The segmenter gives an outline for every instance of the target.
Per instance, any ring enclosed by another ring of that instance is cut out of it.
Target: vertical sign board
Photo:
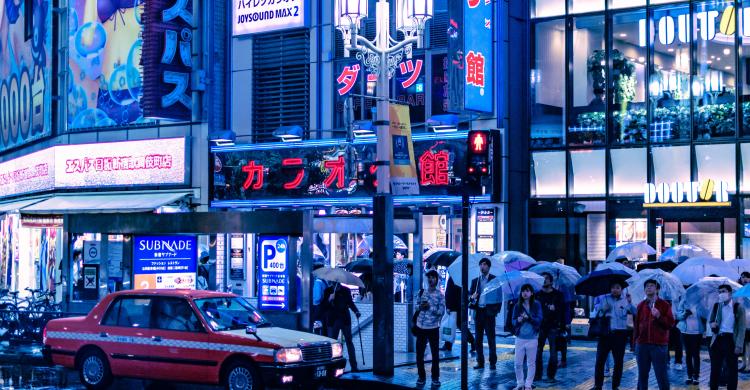
[[[260,310],[276,310],[283,311],[289,309],[289,285],[290,281],[288,277],[289,247],[289,241],[288,237],[278,236],[259,236],[258,243],[258,254],[256,258],[260,260],[258,267],[258,305]]]
[[[466,110],[492,113],[493,109],[494,73],[493,30],[494,21],[493,14],[493,0],[449,0],[449,27],[448,31],[449,45],[449,111],[460,112]]]
[[[477,209],[476,216],[476,234],[477,252],[480,252],[488,254],[494,254],[495,250],[495,208],[490,209]]]
[[[243,234],[231,234],[230,239],[230,280],[244,280],[245,278],[244,272],[245,268],[245,262],[244,251],[245,243]]]
[[[193,236],[135,236],[133,247],[133,265],[134,289],[194,289],[196,284],[197,256],[197,239]]]
[[[144,117],[150,118],[188,121],[192,119],[192,94],[191,87],[192,59],[191,44],[193,37],[193,0],[150,0],[144,2],[143,25],[143,43],[141,61],[144,75],[142,105]]]
[[[83,278],[83,288],[80,293],[80,298],[83,300],[98,300],[99,294],[98,295],[99,277],[99,264],[84,264],[82,268]]]
[[[390,125],[389,130],[392,142],[390,175],[391,179],[391,190],[394,195],[419,195],[419,184],[415,165],[412,139],[411,134],[410,115],[409,106],[397,104],[389,104],[390,116]]]

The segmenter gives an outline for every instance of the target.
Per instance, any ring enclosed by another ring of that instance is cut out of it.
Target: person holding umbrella
[[[553,278],[550,273],[545,272],[541,274],[544,278],[544,283],[541,291],[537,293],[536,300],[541,304],[543,315],[542,323],[540,327],[536,355],[536,367],[535,380],[541,380],[543,368],[543,352],[545,343],[549,340],[549,359],[547,369],[547,376],[550,381],[554,381],[557,369],[557,348],[556,343],[560,332],[564,325],[564,305],[562,293],[553,288]]]
[[[473,369],[483,369],[485,361],[482,343],[486,332],[489,349],[489,361],[491,370],[495,370],[497,360],[495,332],[496,320],[496,316],[499,311],[499,304],[481,304],[479,299],[484,289],[491,280],[495,279],[496,276],[490,273],[491,263],[490,258],[484,257],[479,262],[480,276],[472,280],[469,291],[470,305],[475,311],[475,328],[477,348],[477,364]]]
[[[416,323],[416,352],[418,375],[417,386],[421,386],[425,384],[426,380],[426,374],[424,364],[424,355],[427,343],[429,343],[432,360],[431,368],[432,386],[435,387],[440,386],[439,375],[439,362],[440,354],[438,348],[440,323],[445,310],[445,298],[441,292],[436,288],[439,277],[437,271],[431,270],[426,273],[426,278],[429,286],[427,290],[421,290],[418,298],[419,308],[419,312]]]
[[[750,311],[746,310],[746,314],[745,323],[746,327],[744,352],[742,355],[742,365],[739,369],[739,372],[744,373],[750,373]],[[750,285],[750,272],[746,271],[742,271],[739,282],[742,286],[746,286]]]
[[[718,389],[721,375],[722,365],[725,365],[727,372],[727,390],[736,390],[738,382],[737,361],[737,356],[742,353],[745,336],[745,309],[741,303],[732,301],[732,286],[728,284],[723,284],[718,288],[719,296],[719,301],[714,304],[709,317],[709,325],[713,335],[711,339],[709,351],[711,362],[711,369],[709,386],[711,390]]]
[[[533,357],[536,352],[538,341],[539,328],[542,321],[542,308],[540,304],[533,299],[534,289],[531,284],[524,284],[521,288],[519,298],[513,309],[513,332],[516,337],[515,344],[515,358],[514,363],[517,385],[513,390],[532,390],[532,386],[535,375],[536,365],[536,361]],[[523,364],[525,358],[527,365],[527,374],[524,381]]]
[[[667,372],[667,366],[669,331],[674,323],[674,319],[671,306],[668,302],[659,297],[660,285],[655,279],[648,279],[643,283],[646,299],[638,305],[634,321],[634,328],[633,339],[636,346],[636,358],[638,366],[638,390],[648,390],[648,381],[652,364],[659,390],[666,390],[670,388]]]
[[[355,348],[352,337],[351,318],[349,314],[350,309],[358,319],[362,315],[353,301],[350,290],[337,282],[335,285],[326,289],[325,297],[324,301],[327,307],[326,309],[327,316],[326,320],[328,328],[328,337],[338,339],[339,333],[343,332],[352,373],[358,371]]]
[[[599,297],[594,308],[595,317],[608,317],[610,322],[610,333],[598,338],[595,368],[595,387],[591,390],[602,390],[604,379],[604,367],[610,351],[614,361],[614,371],[612,377],[612,389],[618,389],[622,378],[624,354],[629,334],[627,323],[628,314],[634,315],[636,311],[630,299],[623,294],[623,282],[615,280],[611,284],[609,294]]]
[[[677,310],[676,319],[678,322],[677,327],[681,333],[681,338],[685,350],[687,370],[687,379],[685,383],[688,385],[698,385],[700,373],[700,351],[702,339],[705,332],[705,313],[703,316],[699,315],[699,310],[696,304],[688,304],[686,299],[681,299]]]

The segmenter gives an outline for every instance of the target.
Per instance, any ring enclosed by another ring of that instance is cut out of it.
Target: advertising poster
[[[52,6],[50,0],[0,0],[0,152],[5,150],[51,134],[51,59],[52,41],[51,16]],[[26,9],[26,5],[32,5],[31,11]]]
[[[233,9],[232,34],[235,36],[257,33],[274,31],[307,26],[307,0],[287,0],[283,1],[261,0],[233,0],[230,5]]]
[[[230,240],[230,279],[235,280],[244,280],[245,278],[244,272],[245,268],[245,262],[244,251],[245,243],[243,234],[232,234]]]
[[[196,284],[197,256],[197,239],[193,236],[135,236],[133,246],[133,263],[134,289],[194,289]]]
[[[494,68],[493,37],[494,21],[492,0],[449,0],[448,55],[449,55],[449,109],[454,112],[460,112],[467,110],[493,113]]]
[[[289,284],[287,268],[289,259],[288,242],[288,237],[270,236],[259,236],[258,247],[259,252],[257,257],[260,261],[257,275],[258,279],[258,285],[259,297],[258,301],[259,309],[264,310],[287,310],[289,306]]]
[[[390,168],[391,182],[391,190],[394,195],[419,195],[419,186],[414,159],[414,154],[411,133],[411,129],[409,107],[405,105],[389,104],[390,116],[390,122],[389,131],[391,138],[391,164]]]
[[[69,45],[68,127],[72,129],[124,125],[144,122],[140,101],[142,85],[142,76],[140,65],[142,42],[141,38],[143,5],[141,0],[126,1],[94,0],[70,0],[69,16]]]

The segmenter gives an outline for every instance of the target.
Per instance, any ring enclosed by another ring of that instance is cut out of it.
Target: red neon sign
[[[449,185],[449,170],[448,168],[449,156],[448,152],[444,150],[434,153],[430,150],[423,152],[419,159],[420,175],[420,185]]]
[[[294,189],[298,188],[302,181],[304,177],[305,169],[304,171],[303,160],[300,158],[287,158],[282,160],[282,167],[287,168],[293,168],[297,170],[296,177],[290,182],[288,182],[283,185],[283,188],[287,190]]]
[[[323,183],[326,188],[329,188],[335,179],[336,182],[336,187],[340,189],[344,187],[344,174],[345,162],[343,156],[339,156],[336,160],[328,160],[324,162],[324,167],[331,170],[328,177],[324,181]]]
[[[242,171],[248,174],[242,186],[244,190],[251,188],[254,190],[258,190],[263,187],[264,177],[264,166],[259,164],[257,166],[254,161],[249,161],[246,165],[242,167]]]

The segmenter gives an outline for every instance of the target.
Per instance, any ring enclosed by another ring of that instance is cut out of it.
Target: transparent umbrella
[[[486,255],[479,253],[469,255],[468,262],[468,278],[469,282],[480,275],[479,262],[482,258],[486,257]],[[448,268],[448,273],[456,285],[462,287],[462,278],[461,265],[463,256],[459,256]],[[505,272],[500,263],[492,260],[492,264],[489,272],[494,275],[497,276]]]
[[[662,254],[659,258],[660,261],[664,261],[668,260],[680,264],[688,259],[696,257],[710,257],[712,256],[711,252],[697,245],[689,244],[682,244],[669,248],[665,251]]]
[[[404,241],[400,238],[399,237],[394,235],[393,238],[393,249],[396,250],[407,250],[408,248]],[[364,238],[369,248],[374,249],[373,239],[373,235],[365,235]]]
[[[736,269],[739,274],[743,273],[744,272],[750,272],[750,259],[735,259],[727,262],[728,265],[734,269]]]
[[[364,288],[365,286],[361,279],[355,275],[348,271],[342,268],[331,268],[325,267],[314,271],[313,274],[320,279],[328,281],[335,282],[343,284],[352,285]]]
[[[503,295],[503,299],[507,301],[508,300],[517,299],[520,295],[520,289],[525,284],[529,284],[533,287],[535,292],[541,290],[544,282],[544,278],[536,273],[527,271],[510,271],[500,275],[494,280],[498,280]]]
[[[634,260],[643,258],[649,255],[655,255],[656,253],[655,249],[649,245],[644,241],[640,241],[638,242],[626,243],[615,248],[607,257],[605,261],[607,263],[614,262],[618,259],[623,257],[629,260]]]
[[[660,286],[660,291],[659,296],[664,299],[677,302],[685,293],[685,289],[680,279],[669,273],[659,269],[647,269],[639,271],[637,275],[627,280],[629,286],[628,289],[634,303],[640,302],[645,299],[644,284],[646,280],[652,279],[658,282]]]
[[[605,263],[598,264],[594,271],[608,270],[607,269],[626,272],[632,276],[637,275],[637,272],[633,269],[626,266],[620,263],[615,262]]]
[[[497,262],[501,263],[506,271],[521,270],[525,270],[537,263],[533,258],[521,252],[513,251],[504,251],[494,255],[491,257],[493,264]]]
[[[676,267],[671,273],[679,278],[684,285],[691,285],[697,282],[701,279],[713,275],[730,278],[735,281],[739,279],[739,273],[726,262],[721,259],[708,257],[695,257],[687,260]]]
[[[689,306],[694,305],[705,312],[707,313],[713,305],[714,303],[718,301],[718,288],[720,285],[727,284],[731,286],[734,292],[738,290],[742,287],[733,280],[726,277],[706,277],[697,281],[686,290],[685,303]]]
[[[536,273],[540,275],[544,273],[549,273],[553,278],[555,288],[560,289],[567,287],[574,286],[581,277],[579,273],[575,268],[555,262],[538,262],[537,264],[528,269],[528,271]]]

